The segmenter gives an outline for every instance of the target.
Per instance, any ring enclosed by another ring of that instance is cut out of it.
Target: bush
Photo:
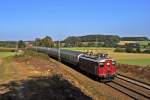
[[[116,52],[125,52],[125,49],[123,48],[117,48],[113,51]]]
[[[144,50],[143,53],[149,53],[150,55],[150,49],[146,49],[148,50]]]
[[[26,50],[24,53],[25,56],[31,56],[45,59],[49,59],[49,56],[46,54],[37,52],[30,50]]]
[[[124,50],[128,53],[137,53],[135,52],[137,51],[132,48],[127,48]]]
[[[141,53],[141,49],[139,48],[137,48],[136,51],[137,53]]]

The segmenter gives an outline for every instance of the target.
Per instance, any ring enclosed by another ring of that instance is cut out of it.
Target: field
[[[63,48],[66,49],[80,51],[85,52],[89,51],[89,52],[91,51],[95,53],[106,53],[110,55],[108,56],[114,59],[117,60],[118,63],[123,64],[137,65],[144,66],[150,65],[150,54],[143,54],[127,53],[118,53],[114,52],[114,48],[104,48],[88,47],[77,47],[73,48]]]
[[[150,41],[120,41],[119,45],[120,44],[125,45],[125,43],[140,43],[138,44],[143,45],[147,46],[148,44],[149,42],[150,44]]]
[[[0,52],[0,58],[4,58],[10,56],[12,56],[16,54],[16,52]]]
[[[137,41],[137,43],[139,43],[141,45],[148,45],[149,42],[150,44],[150,41]]]
[[[0,52],[0,83],[3,82],[7,81],[8,80],[16,79],[18,76],[17,77],[18,74],[18,70],[17,72],[15,64],[11,61],[9,57],[13,56],[18,53],[14,52]]]

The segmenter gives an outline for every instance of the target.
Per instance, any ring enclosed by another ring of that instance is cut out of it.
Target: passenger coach
[[[113,80],[116,74],[116,61],[114,61],[114,60],[107,57],[108,56],[104,54],[98,55],[100,56],[88,55],[78,51],[74,51],[61,49],[54,48],[38,47],[33,47],[28,49],[32,50],[45,53],[54,58],[60,58],[62,62],[63,61],[74,65],[85,72],[95,76],[96,77],[101,79],[112,80]]]

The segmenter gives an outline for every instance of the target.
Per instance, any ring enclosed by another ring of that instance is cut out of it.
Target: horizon
[[[1,33],[0,41],[4,40],[33,40],[36,38],[41,38],[45,36],[50,36],[54,40],[62,40],[69,36],[79,36],[99,34],[104,35],[117,35],[121,37],[148,37],[150,40],[150,28],[149,30],[150,22],[150,5],[149,7],[150,1],[148,0],[121,0],[123,1],[115,0],[81,0],[83,1],[78,0],[74,1],[66,0],[61,1],[57,0],[53,1],[47,0],[21,0],[23,1],[17,0],[8,0],[6,1],[0,1],[0,35]]]
[[[79,37],[91,35],[104,35],[108,36],[108,35],[112,35],[112,34],[107,34],[107,35],[105,34],[88,34],[84,35],[79,35],[73,36],[74,37]],[[35,39],[41,39],[46,37],[47,36],[49,35],[46,35],[42,37],[37,37],[33,39],[29,40],[22,40],[25,41],[35,41]],[[113,34],[113,35],[114,36],[119,36],[120,38],[129,37],[136,37],[134,38],[139,37],[141,36],[122,36],[121,36]],[[53,41],[62,41],[69,37],[73,37],[72,36],[71,34],[71,36],[67,36],[66,38],[59,40],[55,40],[50,36],[48,37],[51,37]],[[18,40],[0,40],[1,41],[20,41],[22,39]],[[150,38],[145,36],[142,36],[140,37],[145,37],[149,39],[148,41],[150,41]]]

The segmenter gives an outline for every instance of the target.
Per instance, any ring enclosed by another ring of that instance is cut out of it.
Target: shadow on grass
[[[80,91],[81,90],[71,84],[60,75],[57,74],[50,77],[32,77],[31,79],[27,80],[17,81],[13,81],[7,84],[4,84],[0,85],[0,87],[3,87],[9,89],[9,91],[5,93],[0,95],[0,100],[91,100],[92,98],[86,95]]]

